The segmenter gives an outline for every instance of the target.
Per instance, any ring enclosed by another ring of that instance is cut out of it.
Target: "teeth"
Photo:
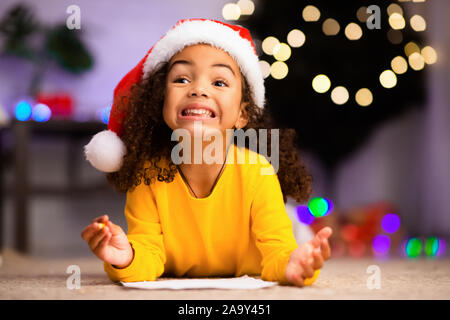
[[[187,115],[195,114],[200,115],[207,115],[211,117],[212,116],[212,112],[209,111],[204,109],[188,109],[183,112]]]

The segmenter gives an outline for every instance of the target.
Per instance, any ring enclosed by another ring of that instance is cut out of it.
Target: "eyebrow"
[[[186,60],[176,60],[170,65],[167,72],[171,72],[170,71],[174,65],[179,64],[188,65],[192,65],[194,64],[190,61]],[[236,76],[235,73],[231,67],[227,64],[219,63],[215,63],[217,64],[213,64],[212,67],[224,67],[230,70],[234,76]]]

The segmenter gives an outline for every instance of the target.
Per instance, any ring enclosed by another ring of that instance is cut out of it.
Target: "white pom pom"
[[[119,170],[122,165],[123,157],[126,153],[126,148],[122,140],[117,136],[115,132],[109,130],[105,130],[96,134],[84,148],[86,159],[90,162],[92,166],[101,171],[106,172],[114,172]]]

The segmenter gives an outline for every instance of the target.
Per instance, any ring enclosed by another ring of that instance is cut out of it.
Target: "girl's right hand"
[[[93,253],[100,259],[112,265],[117,268],[124,268],[131,264],[134,257],[134,252],[132,246],[131,246],[125,233],[121,227],[111,222],[106,214],[93,220],[93,222],[84,229],[81,234],[82,237],[88,244]]]

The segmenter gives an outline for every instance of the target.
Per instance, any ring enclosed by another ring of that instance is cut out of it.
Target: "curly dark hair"
[[[171,160],[171,150],[179,142],[171,140],[172,129],[168,127],[163,118],[162,112],[164,101],[165,84],[167,75],[168,63],[162,63],[151,76],[140,83],[133,85],[128,96],[122,97],[116,103],[119,111],[126,115],[123,120],[123,132],[121,138],[126,146],[127,152],[123,160],[123,164],[119,171],[107,174],[107,179],[118,191],[123,193],[132,190],[142,182],[149,186],[155,178],[159,181],[172,182],[177,172],[177,167]],[[303,203],[307,201],[312,191],[312,177],[307,171],[296,148],[296,131],[291,128],[279,128],[279,167],[277,173],[285,203],[288,195],[299,202]],[[243,130],[252,128],[256,131],[258,140],[256,145],[259,145],[258,129],[265,129],[276,128],[273,119],[266,108],[262,109],[256,106],[252,98],[249,85],[245,78],[241,73],[242,85],[242,101],[247,103],[244,111],[249,121]],[[270,147],[270,134],[271,130],[267,130],[267,142]]]

